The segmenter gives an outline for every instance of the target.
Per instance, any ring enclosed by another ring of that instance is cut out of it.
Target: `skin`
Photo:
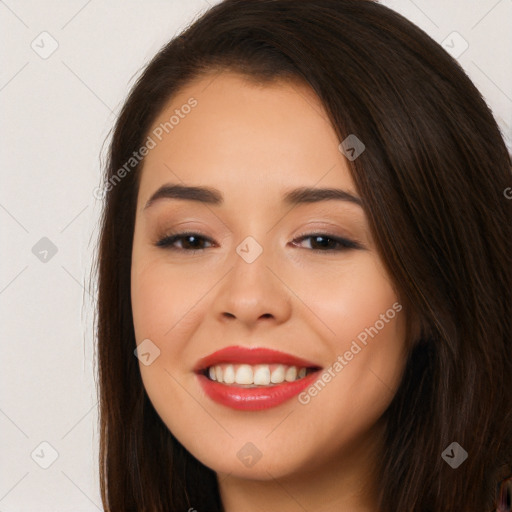
[[[350,348],[352,341],[399,300],[375,246],[364,210],[356,204],[335,200],[286,207],[280,199],[285,190],[301,186],[340,188],[358,195],[336,135],[318,97],[304,84],[281,81],[258,86],[239,74],[227,71],[195,79],[170,101],[153,124],[156,128],[192,97],[199,103],[146,155],[138,195],[132,259],[131,294],[136,342],[150,339],[161,353],[149,366],[139,363],[144,386],[154,407],[170,430],[192,455],[216,472],[225,511],[376,511],[377,482],[372,472],[382,446],[382,415],[396,392],[406,362],[405,312],[397,313],[306,406],[294,398],[276,407],[260,411],[238,411],[213,402],[203,393],[193,369],[198,359],[229,345],[277,349],[314,362],[326,369]],[[150,196],[164,183],[209,186],[220,190],[225,200],[220,206],[179,199],[162,199],[143,209]],[[180,239],[174,244],[175,249],[156,247],[155,243],[175,230],[198,232],[214,242],[200,240],[197,253],[186,252],[190,238]],[[334,251],[321,248],[336,246],[301,236],[319,232],[360,242],[362,248]],[[240,257],[235,248],[249,235],[264,249],[261,255],[250,264]],[[257,447],[262,456],[253,466],[247,468],[236,455],[248,441]]]

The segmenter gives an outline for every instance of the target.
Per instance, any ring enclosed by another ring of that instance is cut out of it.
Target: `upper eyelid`
[[[331,233],[327,230],[318,229],[316,230],[312,229],[304,232],[294,237],[293,241],[300,241],[317,236],[323,236],[332,240],[342,246],[344,241],[352,246],[352,248],[365,249],[365,246],[357,239],[351,236],[338,235]],[[212,238],[198,230],[187,230],[171,233],[160,237],[155,245],[164,247],[164,242],[175,237],[173,243],[188,236],[196,235],[210,243],[217,244]],[[175,247],[176,250],[186,252],[201,251],[206,249],[192,249],[188,250]],[[351,248],[350,246],[344,245],[347,249]],[[328,250],[321,252],[330,252]]]

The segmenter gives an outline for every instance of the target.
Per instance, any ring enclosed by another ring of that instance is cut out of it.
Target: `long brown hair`
[[[144,70],[129,95],[114,127],[104,178],[106,185],[97,263],[98,291],[97,323],[100,436],[99,466],[102,501],[106,511],[222,511],[215,473],[197,460],[177,441],[155,411],[143,387],[137,358],[130,298],[130,268],[136,204],[142,160],[120,176],[119,171],[144,142],[151,125],[169,99],[194,78],[211,71],[235,70],[260,83],[289,77],[308,83],[323,102],[340,141],[354,133],[366,146],[365,152],[348,164],[365,209],[379,253],[408,312],[409,358],[398,392],[386,412],[386,446],[380,464],[380,511],[491,511],[497,484],[512,471],[512,202],[504,192],[512,186],[511,160],[489,107],[457,62],[424,32],[399,14],[370,0],[226,0],[216,5],[161,49]],[[468,453],[468,458],[455,470],[440,455],[454,441]],[[413,318],[421,328],[412,337]]]

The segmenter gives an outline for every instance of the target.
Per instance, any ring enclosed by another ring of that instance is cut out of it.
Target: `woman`
[[[104,510],[241,511],[484,511],[508,509],[506,478],[512,474],[512,410],[508,393],[512,386],[512,203],[505,192],[512,186],[511,162],[498,128],[483,98],[455,61],[425,33],[392,10],[368,0],[225,0],[208,11],[154,57],[134,86],[116,123],[105,173],[105,200],[98,257],[98,361],[101,427],[100,472]]]

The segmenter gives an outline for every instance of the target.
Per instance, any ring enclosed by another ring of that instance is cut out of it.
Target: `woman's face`
[[[139,364],[144,386],[154,407],[173,435],[199,460],[217,472],[261,480],[292,475],[349,460],[349,454],[363,453],[399,384],[406,357],[404,313],[372,240],[370,229],[338,140],[316,95],[305,85],[280,82],[258,86],[232,72],[207,75],[191,83],[169,102],[152,127],[138,194],[131,277],[131,295],[136,342],[139,347]],[[243,350],[219,357],[212,373],[221,373],[228,383],[211,380],[195,371],[204,357],[230,346],[275,350],[300,359],[321,370],[302,378],[301,364],[296,365],[298,381],[294,384],[293,361],[263,353],[262,359],[251,359]],[[164,185],[215,189],[221,200],[203,201],[163,194],[145,207],[151,196]],[[285,195],[298,188],[343,190],[339,198],[290,202]],[[190,233],[161,246],[156,243],[175,233]],[[253,382],[256,376],[257,387],[235,382]]]

